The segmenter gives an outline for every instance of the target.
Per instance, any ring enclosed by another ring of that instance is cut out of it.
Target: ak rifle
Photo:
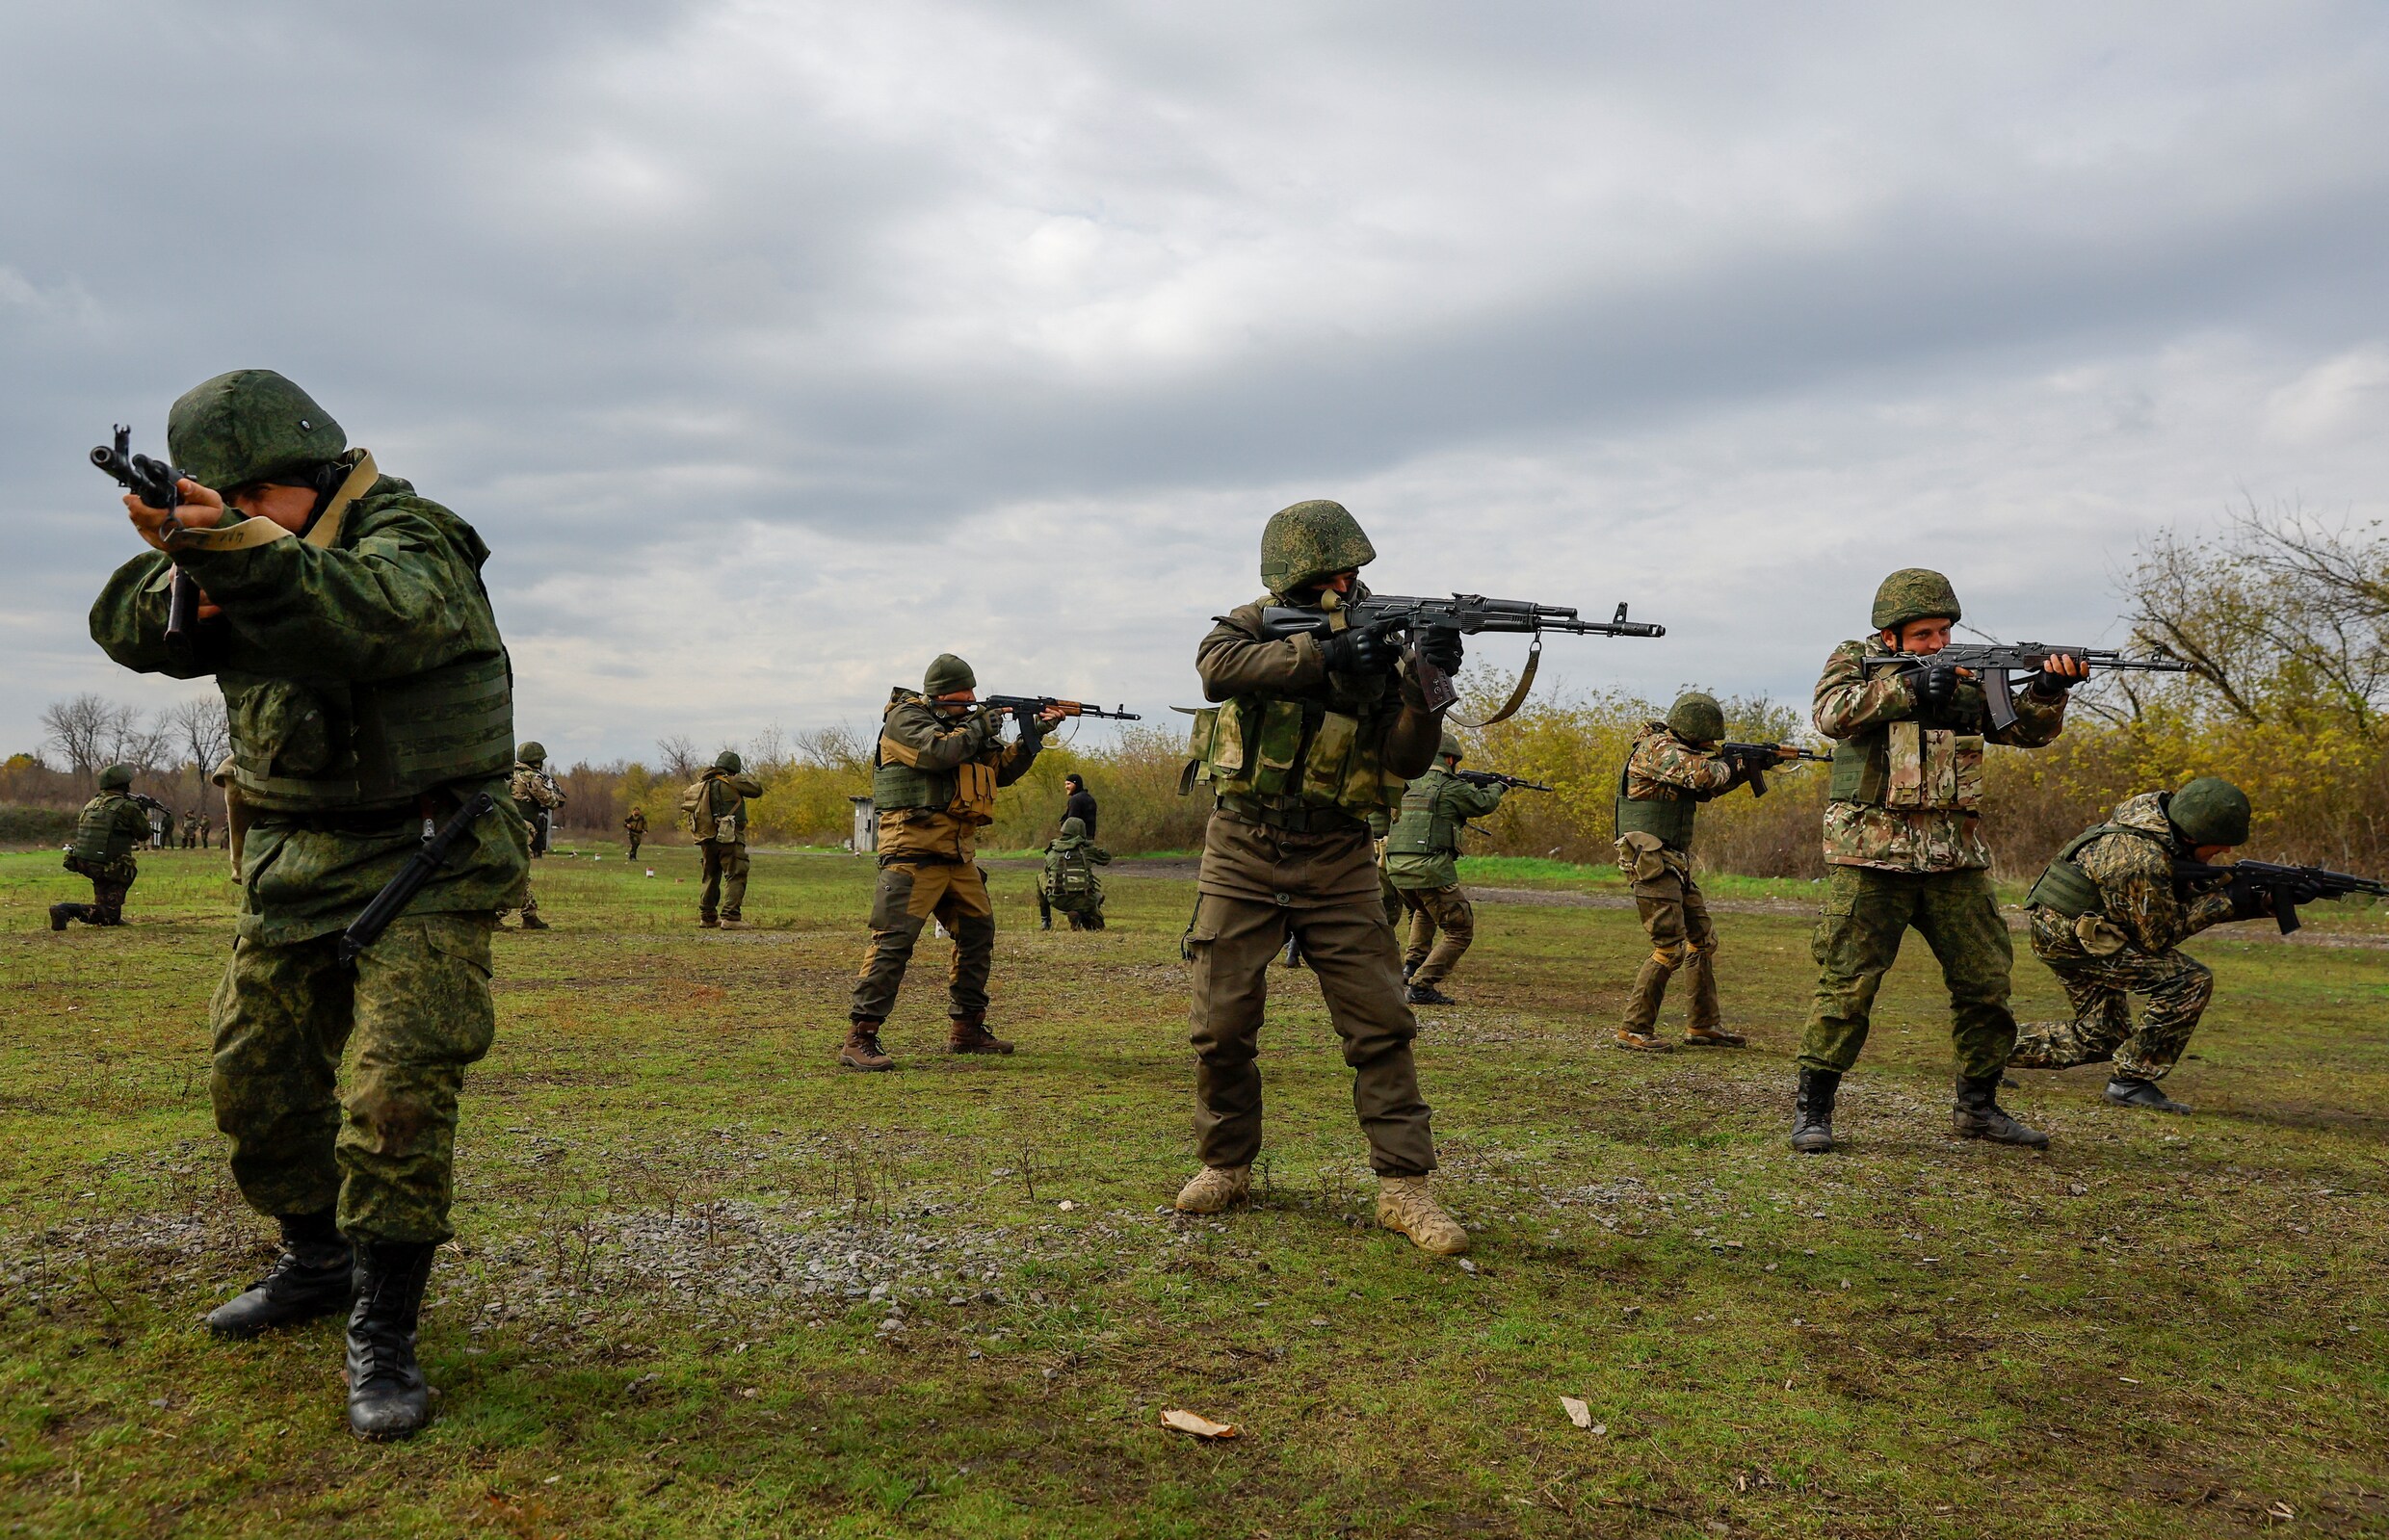
[[[116,424],[112,445],[94,447],[90,453],[91,463],[120,484],[142,504],[165,512],[169,533],[186,529],[174,510],[180,506],[179,483],[187,474],[166,462],[130,451],[130,427]],[[195,579],[176,565],[171,585],[165,640],[169,651],[179,662],[187,662],[195,645],[199,590]]]
[[[1522,701],[1535,674],[1543,633],[1649,638],[1666,636],[1665,625],[1628,620],[1628,604],[1620,603],[1608,622],[1583,620],[1575,608],[1465,594],[1437,598],[1372,594],[1330,608],[1308,606],[1264,606],[1261,616],[1263,638],[1278,641],[1308,634],[1323,642],[1343,630],[1368,631],[1389,639],[1398,639],[1430,711],[1440,711],[1456,702],[1458,694],[1450,675],[1428,660],[1424,644],[1436,630],[1470,635],[1487,633],[1533,634],[1536,639],[1510,706],[1491,719],[1499,720]]]
[[[2081,660],[2089,670],[2188,672],[2190,664],[2171,658],[2125,658],[2118,650],[2027,642],[2015,644],[1953,643],[1931,654],[1894,653],[1866,655],[1862,664],[1869,668],[1887,667],[1909,672],[1945,665],[1974,671],[1983,688],[1993,730],[2011,728],[2018,719],[2013,697],[2012,672],[2042,670],[2054,657],[2066,656]]]
[[[2301,927],[2296,909],[2302,904],[2361,895],[2389,897],[2389,882],[2322,868],[2242,860],[2221,866],[2202,861],[2176,859],[2172,865],[2176,882],[2192,893],[2204,893],[2230,886],[2251,888],[2266,895],[2281,934],[2289,934]]]
[[[1743,743],[1729,741],[1719,744],[1718,753],[1752,790],[1754,796],[1764,796],[1769,789],[1763,773],[1768,770],[1802,762],[1830,763],[1831,755],[1787,744]],[[1791,747],[1794,751],[1787,755],[1781,751]]]

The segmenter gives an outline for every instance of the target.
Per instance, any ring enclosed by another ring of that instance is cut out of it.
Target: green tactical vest
[[[1699,802],[1689,796],[1638,798],[1627,796],[1628,769],[1621,766],[1615,801],[1615,824],[1619,837],[1631,832],[1644,832],[1658,839],[1666,847],[1683,852],[1690,852]]]
[[[1047,851],[1042,877],[1042,891],[1049,901],[1090,897],[1096,889],[1097,883],[1092,865],[1086,854],[1084,844]]]
[[[933,772],[887,760],[883,756],[884,734],[874,745],[872,792],[874,810],[880,813],[925,808],[943,811],[953,806],[959,795],[959,776],[953,771]],[[882,716],[882,721],[902,705],[926,697],[900,688],[894,691]]]
[[[1190,758],[1180,781],[1181,796],[1196,782],[1209,783],[1218,798],[1247,798],[1267,808],[1300,809],[1331,806],[1363,822],[1394,806],[1407,783],[1383,768],[1383,739],[1391,713],[1357,716],[1289,698],[1248,695],[1194,713]]]
[[[136,844],[135,837],[127,830],[118,827],[119,809],[132,805],[130,797],[118,793],[104,793],[88,801],[79,817],[75,835],[68,851],[78,860],[97,864],[110,864],[131,855]]]
[[[226,673],[218,676],[227,703],[235,780],[244,802],[264,812],[308,813],[400,805],[450,782],[506,775],[514,762],[511,663],[503,650],[492,656],[467,659],[395,681],[345,686]]]
[[[2074,859],[2080,850],[2095,840],[2113,834],[2136,835],[2166,848],[2166,842],[2155,832],[2131,825],[2103,824],[2086,831],[2067,844],[2038,877],[2027,896],[2027,907],[2045,907],[2070,920],[2087,913],[2097,913],[2103,910],[2103,895],[2091,875]]]
[[[1437,812],[1441,793],[1454,779],[1440,764],[1407,786],[1386,839],[1385,854],[1434,856],[1458,853],[1460,822]]]

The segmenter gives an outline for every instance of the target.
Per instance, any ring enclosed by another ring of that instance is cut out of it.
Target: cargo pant
[[[1194,1124],[1200,1159],[1206,1166],[1248,1165],[1257,1157],[1262,1142],[1262,1082],[1256,1059],[1267,997],[1268,965],[1292,934],[1318,980],[1354,1078],[1353,1104],[1378,1175],[1422,1176],[1436,1165],[1428,1107],[1419,1091],[1411,1049],[1417,1022],[1406,1005],[1393,930],[1378,899],[1326,908],[1297,908],[1202,894],[1186,940],[1193,968],[1192,1039],[1197,1056]]]
[[[2206,966],[2175,949],[2155,955],[2131,947],[2105,956],[2091,955],[2072,944],[2071,926],[2035,909],[2035,949],[2064,987],[2075,1015],[2070,1022],[2033,1023],[2021,1027],[2010,1064],[2021,1068],[2059,1069],[2112,1060],[2114,1076],[2154,1082],[2165,1077],[2181,1057],[2212,996],[2215,977]],[[2046,928],[2069,942],[2058,955],[2042,948],[2041,933]],[[2136,1029],[2129,996],[2136,993],[2148,997],[2148,1006]]]
[[[2006,1067],[2018,1031],[2008,1006],[2013,947],[1986,870],[1918,874],[1836,865],[1831,870],[1828,893],[1811,943],[1820,975],[1797,1062],[1802,1067],[1845,1073],[1856,1063],[1867,1038],[1874,1001],[1909,927],[1920,931],[1939,962],[1951,996],[1953,1042],[1958,1073],[1978,1081]]]
[[[73,904],[68,906],[83,923],[97,926],[118,926],[123,924],[122,910],[138,873],[137,863],[129,856],[104,863],[69,856],[66,862],[66,869],[86,877],[92,883],[93,901],[87,904]]]
[[[1651,877],[1633,881],[1631,890],[1653,951],[1642,963],[1631,987],[1621,1028],[1641,1037],[1653,1036],[1669,980],[1679,970],[1688,978],[1688,1028],[1693,1031],[1715,1030],[1721,1020],[1712,957],[1719,944],[1702,894],[1693,877],[1677,861],[1668,861]]]
[[[745,842],[708,841],[699,842],[703,885],[700,895],[700,919],[709,921],[719,919],[743,920],[743,901],[751,866]]]
[[[1473,907],[1463,889],[1455,885],[1441,888],[1400,888],[1396,890],[1408,916],[1407,938],[1403,959],[1413,985],[1432,986],[1448,977],[1473,942],[1474,927]]]
[[[210,1087],[218,1127],[232,1140],[231,1170],[246,1202],[264,1214],[306,1214],[336,1207],[339,1228],[352,1237],[410,1243],[450,1239],[454,1135],[464,1071],[487,1052],[495,1031],[489,980],[491,922],[484,915],[411,916],[395,921],[352,965],[339,962],[337,934],[275,947],[240,940],[210,1005],[214,1046]]]
[[[989,1005],[987,990],[996,932],[995,916],[981,869],[974,863],[908,862],[890,863],[880,869],[871,918],[872,938],[855,985],[850,1014],[856,1022],[882,1022],[892,1012],[915,945],[932,916],[953,936],[955,947],[949,977],[949,1017],[982,1017]]]

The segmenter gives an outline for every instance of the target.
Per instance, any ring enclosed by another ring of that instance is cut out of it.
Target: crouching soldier
[[[149,839],[151,825],[147,811],[129,794],[134,772],[130,764],[110,764],[99,773],[97,794],[84,806],[64,860],[65,869],[91,880],[94,894],[92,903],[63,902],[49,906],[51,930],[63,931],[70,921],[108,927],[123,925],[122,908],[139,871],[134,852]]]
[[[1407,785],[1382,848],[1385,874],[1409,919],[1403,969],[1408,1005],[1456,1005],[1439,987],[1474,941],[1474,910],[1467,894],[1457,881],[1457,862],[1467,820],[1488,816],[1499,808],[1508,788],[1499,784],[1477,786],[1456,775],[1465,750],[1457,734],[1443,732],[1433,767]]]
[[[1054,911],[1063,912],[1072,930],[1099,930],[1104,928],[1103,908],[1104,892],[1095,867],[1110,864],[1112,855],[1087,836],[1085,822],[1074,816],[1063,820],[1058,838],[1047,845],[1038,894],[1042,929],[1051,930]]]
[[[2074,1010],[2072,1021],[2030,1024],[2020,1030],[2010,1067],[2047,1070],[2112,1061],[2105,1097],[2117,1105],[2185,1114],[2191,1108],[2165,1095],[2158,1084],[2180,1059],[2213,993],[2213,975],[2207,967],[2177,950],[2180,942],[2215,925],[2271,915],[2273,903],[2264,890],[2229,882],[2189,898],[2177,888],[2175,862],[2205,862],[2246,842],[2251,804],[2239,787],[2218,777],[2197,777],[2173,794],[2142,794],[2118,804],[2108,821],[2076,837],[2051,864],[2028,895],[2033,951],[2057,975]],[[2136,1028],[2129,997],[2147,996],[2147,1010]]]
[[[176,401],[168,419],[171,458],[187,470],[178,518],[126,498],[136,530],[154,549],[116,571],[90,613],[92,639],[128,669],[185,678],[213,673],[228,709],[243,894],[232,954],[212,1001],[212,1100],[242,1197],[280,1225],[282,1255],[257,1284],[206,1318],[216,1335],[240,1338],[346,1310],[348,1418],[361,1438],[404,1438],[430,1421],[430,1394],[416,1358],[416,1325],[436,1249],[449,1239],[458,1102],[466,1068],[486,1054],[495,1029],[490,981],[492,914],[519,902],[527,869],[527,831],[507,792],[513,746],[510,664],[480,579],[488,550],[470,525],[377,468],[312,399],[276,373],[247,369],[207,380]],[[374,941],[346,956],[341,933],[407,866],[428,834],[486,794],[492,803]],[[196,635],[169,639],[170,586],[179,572],[199,587]]]

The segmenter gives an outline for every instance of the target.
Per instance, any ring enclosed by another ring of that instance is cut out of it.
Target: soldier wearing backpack
[[[684,824],[697,842],[703,867],[698,924],[705,928],[745,929],[743,903],[750,867],[746,843],[748,817],[745,801],[764,795],[764,787],[756,777],[744,771],[742,758],[734,751],[724,750],[701,778],[684,791],[680,805]]]
[[[1038,895],[1042,929],[1052,930],[1054,911],[1063,912],[1072,930],[1099,930],[1104,928],[1102,884],[1094,868],[1111,863],[1112,855],[1089,837],[1084,820],[1072,816],[1063,822],[1059,837],[1047,846]]]

